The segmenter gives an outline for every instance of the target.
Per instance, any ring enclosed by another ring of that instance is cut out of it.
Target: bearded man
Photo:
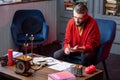
[[[87,65],[88,65],[92,62],[91,61],[95,55],[95,52],[98,47],[99,47],[100,43],[100,34],[99,29],[97,23],[94,18],[93,18],[88,14],[88,10],[86,6],[82,4],[79,4],[75,6],[73,12],[73,16],[69,21],[66,28],[65,38],[64,43],[64,47],[61,49],[55,52],[54,53],[54,58],[62,60],[64,60],[78,64]]]

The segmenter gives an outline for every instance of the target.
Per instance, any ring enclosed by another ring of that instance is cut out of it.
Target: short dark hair
[[[74,11],[78,13],[79,14],[83,14],[88,12],[88,9],[86,5],[82,4],[78,4],[74,7]]]

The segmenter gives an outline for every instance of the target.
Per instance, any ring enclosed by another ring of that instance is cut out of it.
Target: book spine
[[[117,2],[117,0],[107,0],[107,3],[111,3],[116,4]]]
[[[115,16],[116,15],[116,11],[112,10],[106,9],[106,15],[114,15]]]
[[[117,8],[117,4],[106,3],[105,6],[106,7]]]
[[[72,6],[75,5],[71,2],[64,2],[64,6]]]
[[[73,7],[65,7],[66,10],[73,10]]]

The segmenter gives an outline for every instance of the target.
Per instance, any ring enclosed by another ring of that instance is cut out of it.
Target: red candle
[[[13,50],[12,49],[8,49],[8,66],[12,66],[13,64]]]

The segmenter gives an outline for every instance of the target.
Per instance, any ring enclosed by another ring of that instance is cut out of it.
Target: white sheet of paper
[[[56,64],[61,63],[60,61],[51,57],[47,57],[43,59],[47,60],[46,61],[48,65],[52,65]]]
[[[23,55],[23,52],[13,51],[13,58],[15,58],[19,56]],[[9,53],[5,54],[8,55],[8,54]]]
[[[41,64],[39,63],[44,61],[47,62],[47,65],[52,65],[60,63],[60,61],[51,57],[44,57],[46,58],[42,57],[37,57],[33,58],[33,63],[36,64]]]
[[[42,57],[34,57],[33,59],[33,63],[36,64],[42,64],[39,62],[44,62],[46,60]]]
[[[23,55],[23,52],[21,52],[13,51],[13,56],[14,58],[19,56]]]
[[[61,63],[56,64],[49,67],[47,68],[49,68],[60,71],[65,70],[69,68],[70,68],[71,64],[72,66],[73,64],[65,62],[61,62]]]

